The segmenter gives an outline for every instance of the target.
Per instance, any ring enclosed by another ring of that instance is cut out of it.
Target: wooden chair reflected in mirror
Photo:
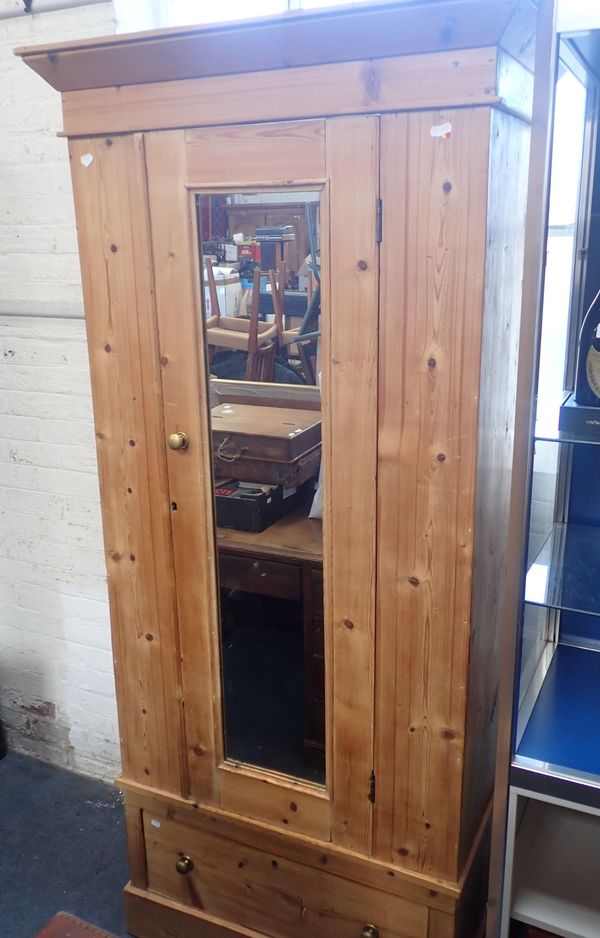
[[[211,315],[206,322],[206,339],[209,350],[209,362],[211,363],[216,348],[243,352],[247,353],[246,380],[272,382],[274,373],[277,337],[277,324],[259,321],[260,285],[261,276],[270,276],[273,272],[263,272],[257,269],[254,273],[251,304],[248,318],[221,315],[218,292],[211,259],[207,258],[205,262],[206,280],[209,292]]]
[[[284,260],[278,265],[277,276],[274,271],[270,271],[269,275],[275,322],[277,329],[278,355],[289,367],[290,359],[299,359],[303,378],[306,384],[311,385],[316,384],[315,366],[317,343],[317,337],[311,333],[306,333],[307,315],[319,300],[318,285],[314,294],[310,289],[307,295],[308,303],[307,312],[302,323],[291,328],[286,328],[285,311],[285,296],[286,266]]]

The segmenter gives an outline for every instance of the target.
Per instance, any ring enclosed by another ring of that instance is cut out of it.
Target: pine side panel
[[[497,720],[499,643],[502,618],[505,613],[506,573],[510,560],[512,530],[509,510],[513,481],[513,463],[517,413],[517,384],[521,322],[521,295],[523,276],[530,132],[529,124],[503,112],[492,110],[484,309],[478,440],[474,578],[471,645],[469,666],[463,813],[461,828],[461,866],[493,790]]]
[[[72,141],[70,147],[93,393],[97,445],[124,777],[172,792],[182,792],[185,774],[181,760],[183,725],[173,562],[171,543],[152,266],[142,141],[138,135],[113,139]]]
[[[486,926],[490,935],[496,934],[499,926],[507,833],[506,827],[515,681],[515,657],[517,649],[517,625],[521,609],[522,589],[522,560],[525,548],[524,519],[527,511],[531,450],[530,427],[540,304],[543,290],[552,129],[558,43],[556,26],[557,6],[555,0],[539,0],[536,27],[533,114],[531,130],[522,292],[522,308],[512,462],[512,488],[508,509],[511,518],[507,563],[503,575],[505,595],[500,623],[498,719],[497,747],[487,919]]]
[[[367,854],[371,847],[372,806],[367,797],[373,752],[376,476],[377,409],[378,274],[379,252],[376,240],[375,213],[378,194],[379,117],[356,117],[326,122],[326,157],[330,191],[330,239],[329,243],[330,329],[323,346],[326,438],[324,456],[328,479],[326,526],[330,528],[329,552],[324,559],[326,602],[331,588],[333,635],[332,678],[334,709],[332,724],[333,801],[332,841]]]
[[[379,365],[379,416],[376,737],[377,792],[374,853],[388,861],[457,882],[470,628],[476,457],[490,112],[484,108],[382,117],[382,175],[383,225]],[[432,128],[451,123],[450,137],[432,136]]]
[[[176,569],[186,723],[186,748],[190,777],[190,793],[195,799],[210,800],[217,798],[215,772],[220,757],[221,721],[218,652],[218,614],[216,592],[216,557],[213,512],[211,454],[205,359],[200,327],[199,292],[196,283],[200,276],[197,246],[192,228],[192,210],[186,184],[186,152],[184,131],[145,135],[146,153],[162,379],[165,431],[163,445],[167,459],[173,540]],[[175,451],[166,449],[166,436],[179,430],[188,434],[190,442],[187,450]]]

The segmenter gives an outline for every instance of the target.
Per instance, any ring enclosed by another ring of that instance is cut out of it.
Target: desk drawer
[[[377,926],[381,938],[427,938],[428,908],[413,901],[341,878],[286,858],[230,841],[164,818],[155,818],[144,812],[144,828],[149,890],[201,910],[207,914],[275,938],[360,938],[364,924],[371,923]],[[188,858],[194,866],[183,875],[176,872],[176,864],[183,856]]]
[[[261,595],[300,601],[302,597],[301,566],[275,561],[267,561],[254,557],[248,557],[219,551],[219,579],[221,588],[251,592]]]
[[[320,569],[311,569],[311,579],[312,601],[314,612],[322,615],[323,611],[323,572],[321,567]]]
[[[312,654],[324,656],[324,621],[323,616],[313,615],[311,622],[311,628],[312,632],[311,645]]]

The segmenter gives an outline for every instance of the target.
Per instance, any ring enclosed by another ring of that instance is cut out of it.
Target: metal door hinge
[[[368,799],[374,805],[376,798],[376,778],[374,770],[370,774],[369,780]]]
[[[382,241],[382,210],[383,212],[382,199],[377,197],[376,202],[376,243],[380,244]]]

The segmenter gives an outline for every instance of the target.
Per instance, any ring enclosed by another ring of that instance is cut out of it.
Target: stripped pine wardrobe
[[[17,50],[25,62],[61,92],[74,189],[92,381],[120,725],[131,878],[125,892],[128,928],[140,938],[208,936],[363,938],[472,938],[483,915],[495,739],[497,631],[515,598],[512,505],[523,408],[517,382],[529,320],[521,311],[536,32],[553,28],[549,8],[515,0],[436,0],[382,5]],[[246,381],[245,359],[253,335],[262,341],[260,380]],[[222,519],[244,509],[248,529]]]

